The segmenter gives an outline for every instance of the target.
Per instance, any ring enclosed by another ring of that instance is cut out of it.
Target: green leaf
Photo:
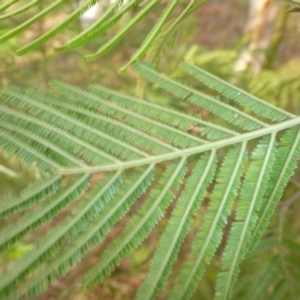
[[[103,250],[100,260],[84,275],[84,286],[93,287],[110,275],[122,259],[138,248],[161,221],[171,213],[146,277],[137,294],[137,299],[155,298],[165,286],[170,286],[168,279],[173,269],[177,284],[168,294],[170,299],[189,299],[197,288],[200,280],[216,253],[224,255],[216,287],[216,298],[230,299],[242,263],[247,253],[254,250],[265,231],[276,206],[296,166],[300,151],[300,118],[271,105],[213,76],[193,65],[185,63],[184,70],[241,105],[236,107],[204,94],[192,87],[159,74],[146,63],[139,63],[134,66],[141,74],[171,93],[181,101],[188,101],[217,116],[208,121],[122,94],[99,85],[91,85],[85,90],[54,80],[48,93],[35,90],[25,90],[12,86],[1,89],[0,122],[0,142],[4,151],[27,164],[34,164],[40,176],[18,196],[7,196],[1,201],[0,210],[1,223],[0,250],[6,254],[35,234],[34,246],[8,267],[0,283],[0,298],[13,299],[24,296],[35,298],[60,276],[66,275],[73,266],[81,262],[96,245],[102,244]],[[288,295],[289,287],[296,285],[297,264],[292,255],[285,255],[285,266],[294,265],[291,282],[287,286],[280,276],[261,281],[261,289],[274,283],[272,297]],[[189,255],[179,269],[173,267],[183,245],[191,248]],[[102,243],[105,237],[120,226],[124,230],[111,242]],[[295,253],[297,246],[288,241],[283,245],[288,253]],[[43,236],[33,231],[51,223],[49,232]],[[191,135],[190,128],[200,129]],[[192,242],[190,246],[187,238],[190,234]],[[200,226],[193,226],[201,220]]]

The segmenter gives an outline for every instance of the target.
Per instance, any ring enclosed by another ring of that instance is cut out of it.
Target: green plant
[[[180,15],[168,21],[173,11],[179,4],[179,0],[168,0],[165,7],[161,4],[161,0],[144,1],[138,0],[131,0],[124,3],[124,0],[117,0],[96,22],[76,36],[67,43],[56,48],[57,51],[64,51],[79,47],[104,34],[119,21],[129,12],[137,8],[137,12],[135,16],[128,21],[121,29],[94,53],[84,56],[89,60],[93,60],[106,53],[114,46],[131,30],[151,11],[157,6],[160,5],[164,7],[163,12],[143,42],[141,46],[132,56],[130,60],[120,71],[124,71],[128,65],[140,59],[151,47],[155,43],[154,52],[161,51],[157,49],[157,45],[164,43],[183,20],[197,9],[205,4],[208,0],[190,0]],[[84,3],[70,13],[65,19],[25,46],[15,52],[19,55],[23,55],[40,46],[60,33],[80,16],[90,8],[101,0],[86,0]],[[31,25],[49,14],[56,9],[62,7],[66,1],[58,0],[42,7],[42,10],[13,29],[0,36],[0,43],[3,43],[25,30]],[[0,20],[4,20],[13,16],[23,13],[42,2],[41,0],[34,0],[10,12],[1,16]],[[14,0],[0,6],[0,12],[4,11],[13,4],[19,1]]]
[[[180,272],[176,288],[170,292],[170,299],[187,299],[195,290],[205,270],[205,266],[210,263],[221,243],[224,228],[231,213],[235,212],[226,246],[223,252],[222,265],[216,285],[216,299],[228,299],[238,275],[240,264],[247,253],[254,250],[268,224],[269,220],[296,165],[296,160],[300,154],[300,119],[241,90],[188,63],[182,65],[186,72],[240,105],[239,109],[176,81],[161,76],[150,66],[142,62],[134,66],[139,73],[175,95],[207,110],[219,117],[224,123],[212,123],[115,92],[99,85],[92,85],[86,91],[54,80],[50,84],[54,91],[47,94],[40,91],[29,90],[25,92],[15,87],[4,88],[1,93],[1,143],[5,151],[16,154],[27,163],[36,162],[42,178],[34,183],[19,197],[8,196],[2,203],[0,214],[3,219],[21,211],[28,211],[15,225],[7,225],[1,233],[0,248],[3,252],[30,231],[53,219],[73,202],[72,212],[13,265],[0,283],[1,297],[9,300],[25,292],[31,297],[38,294],[56,278],[56,272],[64,276],[95,244],[100,243],[113,226],[119,221],[134,203],[142,201],[140,197],[144,193],[146,199],[136,210],[122,233],[103,253],[101,260],[85,275],[84,286],[92,287],[111,273],[123,257],[139,246],[163,216],[168,206],[177,198],[176,204],[152,261],[148,275],[137,293],[137,299],[152,299],[164,286],[180,248],[191,227],[200,207],[207,207],[200,227],[192,243],[190,253]],[[208,205],[202,201],[210,191]],[[101,174],[101,180],[93,181],[95,174]],[[162,167],[166,170],[162,173],[157,171]],[[190,129],[195,135],[187,134]]]
[[[294,299],[299,293],[299,240],[283,233],[283,225],[287,209],[283,209],[280,215],[278,239],[270,232],[260,243],[277,205],[296,167],[300,152],[300,118],[258,98],[218,78],[188,62],[182,64],[184,78],[191,74],[196,84],[200,82],[220,94],[216,97],[205,94],[185,83],[160,75],[150,63],[137,62],[143,55],[155,62],[158,53],[183,19],[207,1],[190,1],[179,17],[166,21],[178,1],[168,1],[166,8],[145,42],[129,62],[142,77],[169,92],[185,105],[187,101],[200,112],[216,116],[208,121],[200,115],[192,116],[119,93],[99,85],[91,85],[85,90],[57,81],[51,81],[49,93],[31,89],[26,91],[14,86],[3,88],[0,95],[0,147],[11,160],[0,160],[0,172],[9,183],[23,190],[20,194],[6,196],[0,203],[0,250],[4,258],[13,257],[14,261],[5,266],[0,279],[0,299],[15,299],[23,295],[33,298],[41,293],[58,277],[64,276],[98,244],[103,244],[101,259],[84,275],[83,285],[88,288],[94,287],[112,272],[122,259],[138,247],[163,219],[167,222],[143,284],[138,289],[135,299],[149,299],[163,297],[170,299],[189,299],[196,290],[207,268],[222,259],[216,284],[215,299],[248,299],[255,295],[255,299]],[[135,5],[141,4],[140,13],[90,59],[102,54],[154,6],[161,1],[144,2],[132,1],[120,8],[124,1],[117,1],[96,24],[69,43],[63,50],[83,44],[103,33]],[[51,38],[98,0],[87,1],[64,22],[17,52],[23,54]],[[34,17],[2,37],[2,43],[30,24],[65,1],[55,1]],[[112,243],[104,239],[125,217],[125,228]],[[244,260],[243,272],[248,269],[254,276],[241,276],[241,283],[250,289],[234,288]],[[41,2],[34,1],[1,18],[9,17]],[[188,251],[182,264],[177,258],[183,245]],[[12,0],[1,6],[0,11],[18,1]],[[38,231],[48,229],[46,237]],[[164,287],[168,293],[160,294]],[[289,207],[290,200],[282,206]]]
[[[196,65],[208,70],[215,75],[229,82],[233,82],[240,87],[272,104],[287,110],[292,107],[293,111],[298,114],[300,108],[296,100],[300,90],[300,83],[298,80],[300,73],[298,66],[300,62],[300,60],[294,58],[271,69],[263,69],[257,74],[248,73],[246,72],[238,73],[233,70],[236,63],[237,55],[236,51],[225,49],[217,49],[217,50],[204,53],[197,45],[193,45],[189,52],[187,48],[183,48],[182,52],[186,54],[186,59]],[[170,75],[173,77],[179,78],[184,78],[185,72],[178,68]]]

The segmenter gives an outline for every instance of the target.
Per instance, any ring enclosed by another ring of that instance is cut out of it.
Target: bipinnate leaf
[[[216,299],[231,299],[243,260],[247,254],[254,251],[262,238],[284,189],[293,173],[300,155],[300,118],[282,110],[219,79],[198,67],[186,62],[182,65],[187,74],[240,105],[235,107],[215,97],[207,95],[184,83],[161,75],[149,63],[141,62],[134,65],[139,73],[181,101],[186,101],[204,111],[210,121],[164,107],[94,84],[84,90],[56,80],[51,81],[49,93],[10,86],[1,89],[0,120],[0,135],[1,151],[18,158],[25,167],[34,165],[39,176],[18,195],[6,195],[0,205],[1,230],[0,251],[4,256],[20,243],[34,238],[34,245],[17,260],[7,265],[0,282],[0,298],[12,300],[22,297],[35,298],[57,279],[67,274],[72,267],[85,260],[90,251],[101,245],[101,254],[98,261],[84,274],[83,285],[88,288],[93,288],[111,274],[118,264],[149,238],[163,230],[146,276],[136,295],[136,299],[153,299],[167,293],[169,299],[190,299],[215,256],[221,254],[222,262],[216,286]],[[281,244],[284,249],[281,261],[290,267],[297,244],[288,241]],[[283,279],[279,276],[274,286],[274,295],[290,295]],[[183,245],[189,251],[183,263],[177,261]],[[271,277],[265,275],[265,281],[261,281],[260,290],[273,284]],[[166,9],[166,14],[172,9],[173,1]],[[175,278],[174,287],[170,282]]]

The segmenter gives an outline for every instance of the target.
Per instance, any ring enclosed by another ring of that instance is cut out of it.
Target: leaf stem
[[[145,158],[124,162],[112,164],[107,165],[76,168],[65,168],[53,170],[53,173],[64,174],[62,175],[76,174],[80,174],[84,173],[88,174],[100,172],[111,171],[130,168],[134,167],[138,167],[146,165],[153,163],[157,163],[170,160],[181,157],[188,156],[199,153],[214,149],[218,149],[227,146],[242,142],[247,141],[280,131],[294,126],[300,125],[300,117],[296,117],[296,118],[260,129],[251,132],[240,134],[240,135],[217,141],[207,144],[189,148],[180,150],[165,154],[154,156],[149,156]]]

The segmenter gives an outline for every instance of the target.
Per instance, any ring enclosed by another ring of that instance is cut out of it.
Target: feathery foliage
[[[192,240],[189,255],[177,275],[176,285],[169,294],[169,299],[189,299],[196,289],[206,269],[218,251],[222,252],[222,264],[216,286],[216,299],[229,299],[239,274],[242,261],[249,252],[254,250],[265,231],[276,206],[296,166],[296,161],[300,154],[300,118],[247,93],[185,61],[182,65],[184,70],[228,99],[237,102],[238,106],[233,106],[218,98],[204,94],[185,84],[160,75],[152,66],[146,63],[135,64],[135,69],[143,76],[183,101],[187,101],[219,118],[217,123],[206,122],[199,116],[191,116],[116,92],[100,85],[91,85],[85,90],[57,81],[50,82],[53,91],[46,93],[36,90],[24,90],[11,86],[2,89],[0,111],[0,139],[2,149],[9,154],[17,155],[25,164],[35,163],[41,176],[18,196],[9,195],[1,201],[0,210],[1,224],[0,251],[4,253],[47,223],[52,222],[53,228],[29,251],[7,269],[0,283],[0,299],[15,299],[23,294],[33,299],[58,277],[67,274],[71,267],[83,260],[86,254],[103,240],[126,214],[126,225],[121,234],[110,244],[106,245],[99,261],[84,275],[84,286],[91,288],[108,277],[123,258],[139,247],[164,216],[170,204],[173,209],[167,225],[162,235],[147,276],[137,292],[136,299],[154,299],[165,287],[169,276],[173,270],[181,247],[190,233],[198,214],[202,211],[203,219]],[[284,245],[292,252],[299,246],[287,240]],[[225,228],[230,231],[227,241],[223,241]],[[278,281],[277,290],[286,289]],[[19,218],[15,225],[10,224],[14,218]]]
[[[149,33],[148,33],[139,49],[133,54],[129,62],[120,70],[125,70],[128,65],[138,60],[154,45],[154,41],[164,37],[193,11],[206,3],[209,0],[195,0],[187,1],[186,9],[177,17],[171,17],[172,13],[179,4],[177,0],[168,0],[163,3],[159,0],[144,1],[138,0],[131,0],[127,1],[121,0],[117,0],[105,11],[99,17],[94,23],[74,37],[66,43],[55,48],[58,51],[66,51],[86,44],[92,40],[106,34],[108,30],[117,24],[127,13],[137,11],[121,29],[105,43],[94,53],[84,56],[89,60],[94,60],[106,53],[114,46],[121,41],[128,32],[136,28],[137,24],[149,14],[155,7],[160,6],[162,11],[160,16]],[[16,27],[0,36],[0,43],[3,43],[24,31],[30,26],[54,12],[65,7],[68,1],[63,0],[59,0],[49,3],[45,3],[40,0],[34,0],[22,6],[17,3],[20,1],[12,1],[0,7],[1,16],[0,14],[0,21],[25,12],[39,5],[40,10],[31,17]],[[42,45],[62,32],[68,26],[75,21],[89,9],[97,4],[101,0],[86,0],[78,7],[70,12],[66,18],[26,45],[15,52],[19,55],[23,55]],[[6,13],[4,12],[9,8],[14,7],[13,4],[17,7]]]

